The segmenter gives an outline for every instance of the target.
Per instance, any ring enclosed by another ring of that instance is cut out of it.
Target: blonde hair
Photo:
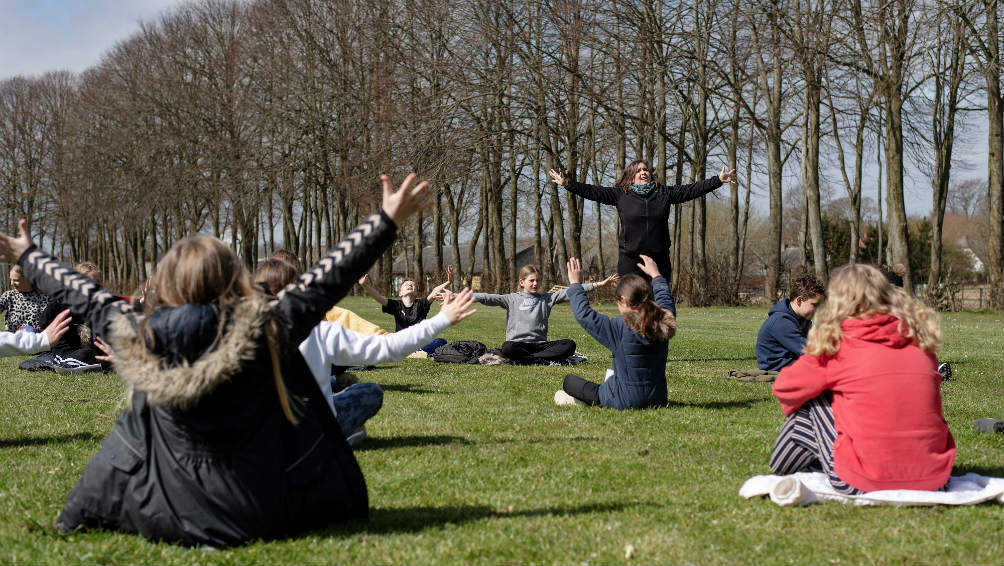
[[[837,269],[829,281],[825,303],[815,314],[813,325],[808,335],[805,353],[816,356],[837,354],[843,334],[840,323],[849,318],[865,318],[877,314],[887,314],[899,319],[898,330],[904,337],[912,340],[921,349],[934,354],[940,349],[942,338],[938,315],[935,311],[909,295],[902,289],[892,285],[881,271],[869,265],[861,264],[849,264]]]
[[[531,275],[537,275],[540,279],[540,271],[537,267],[528,264],[523,266],[520,270],[518,276],[518,282],[521,282]]]
[[[253,297],[256,293],[247,271],[230,248],[217,238],[199,235],[182,239],[173,245],[159,262],[143,305],[146,313],[150,314],[161,308],[179,306],[183,304],[214,305],[225,311],[242,301]],[[297,420],[293,413],[289,398],[280,370],[277,336],[278,330],[271,318],[265,325],[266,340],[270,351],[274,382],[282,410],[288,420],[295,424]],[[222,333],[225,323],[221,320],[217,331]]]

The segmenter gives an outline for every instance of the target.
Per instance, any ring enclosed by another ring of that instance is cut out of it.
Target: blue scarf
[[[636,194],[643,197],[647,196],[655,187],[654,182],[650,182],[644,185],[634,184],[631,185],[631,190]]]

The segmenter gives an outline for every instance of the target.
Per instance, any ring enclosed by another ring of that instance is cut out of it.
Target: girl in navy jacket
[[[666,362],[668,354],[667,342],[675,333],[675,305],[667,283],[654,260],[646,255],[641,255],[642,263],[637,266],[652,279],[652,285],[638,275],[629,274],[622,277],[615,293],[622,317],[610,318],[598,313],[590,307],[581,284],[582,271],[579,259],[571,258],[567,265],[570,285],[568,295],[575,318],[588,333],[613,353],[613,370],[608,370],[606,380],[600,385],[571,374],[565,376],[562,390],[555,392],[555,403],[559,405],[585,404],[624,409],[664,406],[667,402]]]

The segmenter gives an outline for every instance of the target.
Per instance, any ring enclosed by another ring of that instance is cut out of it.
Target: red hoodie
[[[829,389],[834,393],[832,405],[837,435],[833,446],[834,472],[847,484],[864,491],[896,489],[937,490],[949,480],[956,450],[954,440],[943,416],[940,392],[941,377],[937,370],[937,359],[898,332],[899,319],[889,315],[876,315],[865,319],[848,318],[841,325],[843,333],[839,351],[833,356],[802,355],[794,364],[782,369],[772,389],[787,417],[805,403]]]

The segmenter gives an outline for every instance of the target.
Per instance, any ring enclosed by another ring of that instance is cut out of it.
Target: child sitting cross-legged
[[[10,270],[10,281],[12,288],[0,295],[0,312],[6,312],[6,330],[10,332],[16,332],[20,330],[28,330],[37,333],[43,326],[39,317],[51,300],[49,296],[36,289],[32,282],[25,276],[22,266],[14,265]]]
[[[384,313],[393,315],[395,322],[395,332],[401,331],[426,319],[430,310],[432,301],[441,297],[441,293],[452,283],[453,273],[453,266],[447,268],[447,281],[434,288],[426,297],[419,297],[417,282],[413,279],[409,278],[404,279],[399,288],[399,294],[400,300],[388,299],[368,281],[368,275],[364,275],[357,281],[365,292],[380,304]],[[444,339],[438,338],[424,345],[419,349],[430,355],[439,347],[447,343]]]
[[[575,353],[576,343],[570,339],[547,341],[548,321],[551,310],[556,304],[568,300],[568,289],[563,289],[553,293],[539,293],[540,281],[540,272],[535,266],[527,265],[520,269],[519,278],[519,291],[507,294],[474,293],[475,300],[489,306],[498,306],[506,309],[506,340],[501,347],[502,355],[514,363],[525,365],[556,363],[564,362]],[[619,279],[619,275],[612,275],[598,284],[586,283],[581,286],[584,291],[592,290],[609,284]]]
[[[937,357],[942,337],[936,313],[901,289],[893,286],[877,268],[862,264],[850,264],[836,270],[830,280],[826,301],[817,313],[802,357],[782,370],[772,388],[787,419],[782,426],[770,460],[770,470],[777,475],[817,469],[826,473],[832,486],[840,493],[848,494],[891,489],[938,490],[948,482],[957,448],[943,415]]]
[[[825,290],[822,284],[811,275],[804,275],[793,280],[788,297],[780,300],[769,310],[767,318],[761,326],[756,341],[756,355],[759,369],[775,372],[792,363],[801,356],[816,308],[823,299]]]
[[[615,291],[616,301],[622,317],[610,318],[597,312],[590,307],[581,282],[583,274],[579,260],[571,257],[567,266],[570,284],[569,297],[575,318],[588,333],[613,353],[613,370],[601,385],[572,374],[565,376],[562,389],[555,393],[554,400],[557,405],[599,405],[616,409],[628,409],[664,406],[667,402],[666,362],[668,354],[667,342],[676,334],[675,304],[667,283],[654,260],[646,255],[641,255],[643,262],[637,266],[653,280],[651,286],[643,277],[633,274],[623,275]]]

